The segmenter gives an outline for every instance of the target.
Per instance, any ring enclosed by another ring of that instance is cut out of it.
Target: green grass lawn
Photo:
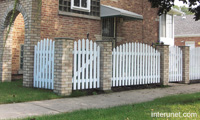
[[[170,120],[187,120],[191,119],[192,120],[196,120],[200,119],[200,98],[200,93],[197,93],[193,94],[185,94],[166,97],[157,99],[153,101],[137,104],[128,105],[116,107],[105,109],[98,109],[84,110],[76,111],[71,113],[67,113],[55,115],[38,117],[34,117],[25,119],[26,120],[31,120],[29,119],[36,120],[153,120],[162,119],[167,120],[167,118],[155,118],[151,118],[151,111],[155,112],[172,113],[177,113],[181,112],[181,114],[186,113],[197,113],[199,116],[190,118],[189,117],[185,118],[184,117],[168,118]]]
[[[0,104],[11,103],[21,102],[32,101],[43,100],[59,98],[61,97],[57,95],[52,92],[53,91],[48,90],[44,90],[32,88],[26,88],[22,86],[22,80],[18,80],[18,81],[0,83]]]

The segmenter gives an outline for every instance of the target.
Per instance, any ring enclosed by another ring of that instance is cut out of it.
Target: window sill
[[[73,10],[76,10],[86,12],[90,12],[90,9],[86,8],[78,7],[74,6],[70,8]]]
[[[80,14],[68,12],[60,11],[59,10],[58,14],[61,15],[69,16],[83,18],[92,19],[97,20],[101,20],[101,18],[99,17],[92,16]]]

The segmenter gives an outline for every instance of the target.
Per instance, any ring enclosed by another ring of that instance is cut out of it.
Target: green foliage
[[[175,120],[187,120],[192,119],[196,120],[200,119],[200,110],[199,112],[200,106],[200,93],[196,93],[194,94],[184,94],[160,98],[153,101],[143,103],[126,105],[115,107],[104,109],[99,109],[81,110],[70,113],[66,113],[55,115],[53,115],[38,117],[27,118],[23,120],[26,120],[34,119],[39,120],[155,120],[164,120],[162,119],[168,120],[166,119]],[[177,118],[151,118],[151,114],[152,110],[153,112],[172,113],[179,113],[177,112],[184,113],[196,113],[198,114],[197,118],[193,117],[194,118],[183,118],[185,117]]]
[[[169,12],[174,5],[174,0],[149,0],[149,3],[150,1],[153,8],[157,8],[159,9],[158,11],[158,15],[167,14],[165,13]],[[193,13],[195,16],[195,18],[194,16],[195,20],[199,20],[200,18],[200,1],[198,0],[180,0],[178,1],[183,1],[184,4],[188,4],[189,6],[189,11]],[[196,4],[199,3],[198,5]]]
[[[14,17],[16,10],[17,3],[20,1],[16,0],[15,0],[14,7],[14,8],[12,12],[11,19],[10,18],[8,29],[6,34],[5,39],[3,43],[3,48],[1,56],[1,61],[3,61],[3,55],[5,47],[8,37],[9,34],[11,29],[12,24],[14,20]]]
[[[181,6],[180,8],[182,12],[184,12],[186,15],[190,15],[195,14],[190,11],[188,10],[190,9],[185,6]]]
[[[176,8],[174,9],[180,10],[180,7],[176,5],[174,5],[173,8]]]
[[[185,6],[180,6],[180,7],[175,5],[175,6],[172,7],[179,10],[180,10],[186,14],[187,15],[193,15],[194,13],[193,14],[190,10],[189,12],[189,8]]]
[[[14,5],[14,9],[12,10],[12,14],[10,19],[8,29],[6,34],[5,39],[3,43],[3,48],[1,56],[1,61],[3,61],[3,55],[6,43],[11,29],[12,25],[12,23],[13,23],[15,19],[14,16],[16,12],[16,7],[19,2],[19,0],[15,0]],[[40,14],[39,14],[41,10],[42,2],[42,0],[39,0],[38,5],[37,13],[38,13],[36,17],[37,17],[38,20]]]
[[[94,91],[92,94],[94,95],[98,95],[98,93]]]

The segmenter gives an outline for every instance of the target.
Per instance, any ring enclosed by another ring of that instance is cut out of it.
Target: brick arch
[[[12,2],[7,8],[6,12],[5,12],[1,22],[1,30],[4,30],[9,24],[9,18],[10,18],[12,14],[12,10],[14,10],[14,5]],[[15,19],[19,13],[21,13],[24,19],[25,27],[26,28],[28,28],[28,17],[27,13],[24,8],[21,4],[17,3],[16,7],[16,11],[14,17]]]
[[[2,36],[4,37],[0,38],[0,43],[4,43],[2,44],[1,45],[1,49],[3,49],[3,44],[5,44],[5,47],[3,51],[3,55],[2,53],[0,53],[3,58],[3,61],[1,61],[0,67],[2,71],[0,77],[1,77],[1,81],[11,81],[12,77],[12,38],[13,40],[12,36],[13,36],[12,34],[14,22],[17,16],[21,13],[23,17],[24,20],[25,30],[26,31],[28,31],[29,27],[28,24],[29,20],[28,15],[26,11],[23,6],[19,3],[17,3],[16,7],[16,11],[14,15],[13,22],[11,26],[11,29],[6,42],[4,42],[5,35],[7,34],[6,29],[8,29],[9,24],[11,16],[12,16],[12,12],[14,9],[14,4],[15,3],[11,2],[6,9],[6,10],[3,14],[3,15],[0,26],[0,32]],[[27,36],[27,33],[25,32],[25,36]],[[26,37],[24,40],[25,41]]]

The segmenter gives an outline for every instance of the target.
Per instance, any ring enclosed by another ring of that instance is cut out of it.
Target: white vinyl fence
[[[73,90],[87,89],[98,88],[100,87],[100,47],[96,45],[98,44],[92,42],[87,39],[86,42],[83,38],[82,42],[80,39],[77,46],[77,42],[74,42],[74,69],[73,84]]]
[[[160,53],[152,47],[145,44],[137,43],[129,43],[118,46],[116,49],[114,49],[112,53],[113,57],[113,66],[112,85],[113,87],[122,86],[140,85],[160,83]]]
[[[199,48],[194,48],[190,50],[190,80],[199,80],[200,78],[200,48],[198,47]]]
[[[177,46],[173,46],[169,48],[169,82],[177,82],[182,81],[182,50]]]
[[[41,41],[35,46],[34,59],[34,87],[39,88],[50,89],[54,89],[54,50],[55,42],[51,40],[47,39],[47,40],[45,39]]]

